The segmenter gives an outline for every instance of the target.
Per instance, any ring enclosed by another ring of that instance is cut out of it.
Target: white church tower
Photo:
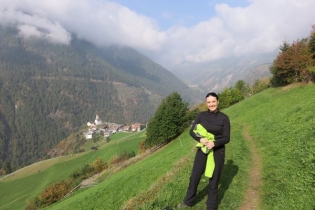
[[[99,125],[102,124],[102,120],[100,119],[98,114],[96,114],[95,123],[95,125]]]

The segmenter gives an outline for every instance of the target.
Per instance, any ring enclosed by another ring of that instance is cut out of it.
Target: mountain
[[[213,61],[196,64],[188,63],[183,64],[173,71],[176,76],[187,83],[192,86],[196,86],[196,85],[207,92],[213,91],[217,92],[221,92],[225,88],[234,86],[238,80],[242,80],[251,85],[256,79],[260,79],[272,76],[271,75],[269,68],[272,64],[278,53],[277,51],[271,53],[259,54],[248,56],[237,57],[229,58],[224,58]]]
[[[7,172],[45,158],[48,152],[53,148],[63,139],[83,126],[89,121],[94,120],[97,113],[103,121],[126,124],[134,122],[147,122],[153,115],[161,100],[174,91],[178,92],[186,102],[196,101],[200,93],[192,90],[173,74],[130,47],[114,46],[99,48],[88,42],[73,36],[71,43],[67,45],[52,43],[46,40],[34,38],[25,39],[19,36],[16,28],[0,27],[0,161],[0,169],[5,167]]]

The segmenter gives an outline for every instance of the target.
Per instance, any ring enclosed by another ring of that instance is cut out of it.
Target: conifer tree
[[[187,110],[188,106],[187,102],[184,102],[181,97],[177,92],[174,92],[164,99],[162,101],[160,105],[152,118],[149,122],[147,128],[147,137],[145,141],[145,146],[149,147],[163,143],[167,143],[173,139],[181,133],[187,124],[186,123],[186,117],[185,117]]]
[[[312,55],[312,56],[315,61],[315,23],[312,27],[313,29],[311,33],[309,44],[309,50]]]

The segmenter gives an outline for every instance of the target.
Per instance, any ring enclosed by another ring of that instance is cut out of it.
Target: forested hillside
[[[47,41],[32,38],[26,39],[19,37],[17,31],[13,28],[0,28],[0,169],[6,173],[44,158],[48,152],[64,138],[84,125],[89,121],[94,119],[96,112],[105,121],[118,123],[147,122],[154,113],[162,98],[175,91],[180,93],[186,101],[195,101],[199,94],[194,94],[187,86],[168,71],[131,48],[115,46],[103,48],[98,48],[87,42],[74,37],[70,45],[53,44]]]

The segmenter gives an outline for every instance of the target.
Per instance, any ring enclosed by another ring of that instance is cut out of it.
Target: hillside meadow
[[[260,184],[257,189],[255,209],[268,210],[282,209],[305,210],[314,210],[315,204],[315,151],[315,121],[314,117],[315,91],[315,84],[299,84],[280,88],[270,88],[258,94],[244,100],[222,111],[230,116],[231,124],[231,142],[226,145],[226,156],[224,172],[220,181],[219,192],[220,210],[230,209],[228,210],[243,209],[244,201],[249,198],[247,191],[251,184],[252,169],[256,167],[254,160],[258,158],[261,162],[261,167],[255,178]],[[173,208],[184,199],[195,152],[195,143],[190,137],[187,129],[183,134],[173,141],[146,158],[141,160],[106,178],[101,176],[99,182],[95,187],[81,189],[75,192],[70,196],[45,209],[54,210],[90,209],[101,210],[139,209],[146,210],[163,209],[167,206]],[[138,142],[145,138],[144,133],[122,140],[112,141],[110,146],[102,146],[95,153],[89,152],[70,160],[54,164],[42,171],[14,180],[8,180],[4,179],[0,181],[0,209],[23,209],[26,199],[31,199],[40,193],[47,185],[63,178],[87,162],[91,162],[100,156],[106,161],[119,148],[123,151],[134,148],[135,152]],[[196,210],[205,209],[205,204],[207,197],[207,180],[204,176],[200,183],[196,203],[191,209]]]
[[[114,156],[119,156],[125,152],[129,153],[133,151],[137,153],[139,141],[144,139],[144,132],[139,133],[118,133],[112,136],[110,142],[105,144],[99,144],[99,150],[94,151],[90,151],[88,146],[87,148],[88,152],[60,157],[42,161],[21,169],[0,180],[0,210],[7,209],[24,209],[26,205],[26,200],[32,200],[37,196],[49,185],[55,182],[69,178],[70,174],[76,170],[82,168],[86,164],[90,164],[100,156],[104,161],[109,162],[110,158]],[[94,145],[90,142],[87,142],[87,145]],[[124,142],[126,141],[130,142],[127,144]]]

